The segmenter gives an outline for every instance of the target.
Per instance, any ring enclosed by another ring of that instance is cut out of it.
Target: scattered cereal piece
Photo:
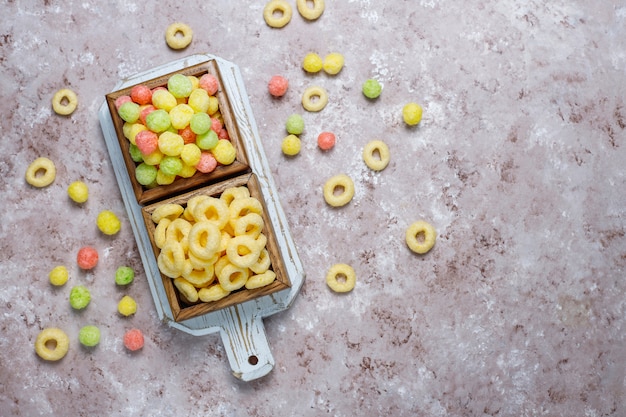
[[[86,202],[88,198],[88,187],[84,182],[80,181],[73,181],[68,187],[68,196],[75,202],[80,204]]]
[[[54,180],[56,176],[56,168],[54,164],[50,159],[43,157],[39,157],[32,162],[27,169],[25,176],[27,183],[35,187],[41,188],[50,185]]]
[[[322,14],[325,8],[325,4],[324,0],[312,0],[313,7],[309,7],[307,0],[296,0],[298,12],[306,19],[309,20],[315,20],[319,18]]]
[[[286,93],[289,84],[287,79],[279,75],[274,75],[270,80],[268,84],[268,90],[271,95],[275,97],[282,97]]]
[[[318,135],[318,147],[323,150],[329,150],[335,145],[336,139],[335,135],[331,132],[323,132]]]
[[[414,252],[420,254],[426,254],[434,246],[437,234],[434,228],[428,223],[424,221],[417,221],[409,226],[409,227],[406,231],[405,238],[407,246]]]
[[[304,128],[304,121],[301,115],[297,114],[293,114],[288,117],[286,124],[286,129],[289,134],[299,135],[303,132]]]
[[[419,124],[422,118],[422,107],[415,103],[407,103],[403,108],[402,113],[404,121],[406,124],[411,126]]]
[[[81,344],[87,347],[93,347],[99,344],[101,335],[98,327],[93,325],[86,325],[81,328],[79,332],[79,340]]]
[[[69,115],[73,113],[77,107],[78,103],[78,99],[76,93],[69,89],[61,89],[55,93],[52,99],[52,105],[53,109],[57,114],[65,116]]]
[[[90,302],[91,298],[89,290],[85,286],[81,285],[76,286],[72,287],[69,298],[70,304],[73,309],[80,310],[86,308]]]
[[[382,86],[377,80],[373,79],[368,79],[363,83],[362,90],[363,94],[368,98],[373,99],[379,97],[382,91]]]
[[[126,348],[131,351],[136,351],[140,349],[144,346],[144,337],[140,329],[130,329],[124,334],[123,342]]]
[[[331,267],[326,276],[326,283],[333,291],[342,293],[351,291],[354,287],[356,283],[356,274],[353,268],[346,264],[336,264]]]
[[[344,174],[338,174],[327,180],[323,188],[324,199],[331,207],[340,207],[349,203],[353,197],[355,191],[354,184],[351,178]]]
[[[137,305],[135,301],[132,297],[126,295],[118,302],[118,309],[119,313],[126,317],[136,313],[137,309]]]
[[[300,139],[296,136],[292,134],[290,134],[283,139],[281,147],[282,151],[285,155],[291,156],[295,156],[300,152],[301,148],[301,143]]]
[[[115,235],[120,231],[121,227],[121,223],[118,217],[112,211],[108,210],[104,210],[99,213],[97,220],[97,226],[99,230],[103,233],[107,235]]]
[[[85,246],[78,251],[77,258],[77,263],[80,268],[86,270],[92,269],[97,265],[98,261],[98,255],[97,251],[93,247]]]
[[[193,32],[191,28],[186,24],[179,22],[175,22],[168,26],[166,30],[165,36],[166,42],[170,48],[177,50],[186,48],[191,42],[193,37]]]
[[[122,286],[127,285],[132,283],[134,279],[134,271],[131,267],[125,266],[121,266],[117,268],[115,275],[115,281],[117,285]]]
[[[321,87],[317,86],[313,86],[305,89],[302,98],[302,104],[305,110],[312,112],[316,112],[320,111],[327,105],[328,101],[328,95],[325,89]]]
[[[52,269],[49,274],[49,279],[51,284],[55,286],[61,286],[65,284],[69,279],[69,275],[68,271],[66,267],[61,265],[62,266],[57,266]]]
[[[263,12],[263,16],[265,21],[267,25],[273,28],[282,28],[290,22],[292,15],[292,10],[291,5],[284,0],[270,0],[265,6]]]
[[[39,333],[35,342],[35,350],[38,356],[47,361],[57,361],[63,358],[67,353],[69,349],[69,339],[66,333],[62,330],[58,328],[46,328]]]
[[[311,52],[306,54],[303,60],[302,67],[306,72],[311,73],[316,73],[322,70],[323,66],[323,61],[321,57],[315,53]]]
[[[375,140],[370,142],[364,147],[362,155],[364,161],[369,168],[375,171],[380,171],[386,168],[390,161],[390,155],[389,150],[386,144],[382,141],[378,140]]]
[[[344,58],[342,54],[338,53],[331,53],[326,55],[324,59],[323,66],[324,71],[328,74],[332,75],[336,75],[340,72],[344,65]]]

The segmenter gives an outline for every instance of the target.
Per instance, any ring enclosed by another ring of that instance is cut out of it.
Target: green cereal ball
[[[151,112],[146,116],[146,125],[148,129],[156,133],[160,133],[165,131],[169,129],[171,125],[171,120],[168,112],[162,109],[158,109]]]
[[[382,86],[377,80],[373,79],[369,79],[364,82],[362,87],[362,91],[364,95],[368,98],[373,99],[379,97],[382,91]]]
[[[188,97],[191,93],[193,89],[193,85],[190,79],[186,76],[182,74],[175,74],[170,77],[167,84],[167,88],[174,97],[179,98]]]
[[[138,182],[142,185],[147,186],[151,184],[156,180],[157,173],[157,169],[154,165],[149,165],[144,162],[138,165],[135,170],[135,176]]]
[[[81,328],[79,332],[79,340],[81,344],[87,347],[91,347],[95,346],[99,343],[100,339],[100,332],[99,328],[93,325],[86,325]]]
[[[165,155],[162,159],[159,165],[160,170],[165,174],[172,176],[177,175],[181,171],[183,167],[183,163],[179,156],[169,156]]]
[[[196,137],[196,145],[202,150],[209,150],[215,148],[218,143],[219,138],[216,132],[212,130],[210,130],[204,134],[198,135]]]
[[[299,135],[303,132],[304,128],[304,121],[302,117],[298,114],[293,114],[288,117],[286,124],[286,129],[289,134]]]
[[[77,285],[71,289],[69,298],[71,307],[74,309],[79,310],[84,309],[90,302],[91,298],[89,290],[85,287],[81,285]]]
[[[207,132],[211,129],[212,125],[212,121],[210,116],[206,113],[195,113],[191,118],[190,123],[189,123],[191,131],[197,135],[199,134],[203,134]]]
[[[135,162],[141,162],[143,161],[142,154],[138,147],[134,144],[130,143],[129,149],[129,153],[131,157],[131,159]]]
[[[131,267],[125,266],[121,266],[116,270],[115,277],[115,281],[117,285],[122,286],[127,285],[132,283],[134,279],[134,271]]]
[[[132,101],[128,101],[121,105],[118,111],[119,116],[126,122],[131,123],[135,123],[139,119],[140,113],[140,106]]]

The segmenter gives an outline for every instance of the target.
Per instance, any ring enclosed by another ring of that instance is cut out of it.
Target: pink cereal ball
[[[268,84],[268,90],[271,95],[275,97],[279,97],[283,96],[286,92],[288,88],[288,80],[283,77],[279,75],[274,75],[270,80]]]
[[[194,143],[195,143],[197,135],[191,130],[190,126],[186,126],[185,128],[179,130],[178,133],[183,139],[185,144]]]
[[[212,125],[211,130],[213,130],[215,132],[220,132],[222,128],[222,123],[219,119],[215,118],[212,118],[211,121],[212,121]]]
[[[119,109],[124,103],[132,101],[132,99],[131,97],[127,95],[124,95],[117,98],[114,103],[116,108],[116,109],[120,110]]]
[[[227,130],[224,128],[220,129],[218,136],[220,139],[229,139],[229,135]]]
[[[124,335],[123,341],[124,345],[128,350],[132,351],[136,351],[142,349],[144,345],[144,337],[142,332],[138,329],[129,329]]]
[[[149,130],[142,130],[136,134],[135,139],[135,143],[137,147],[143,155],[148,155],[154,153],[158,148],[158,137],[156,133]]]
[[[218,81],[216,77],[208,73],[201,76],[199,80],[199,84],[200,88],[205,89],[210,96],[214,95],[217,91],[219,87]]]
[[[97,250],[90,246],[86,246],[81,248],[78,252],[77,257],[77,264],[81,269],[88,270],[93,269],[97,265],[98,261],[98,254]]]
[[[336,139],[335,135],[331,132],[323,132],[319,134],[318,139],[318,145],[320,149],[324,150],[328,150],[332,148],[335,144]]]
[[[148,115],[149,114],[153,111],[157,110],[156,109],[152,104],[148,104],[140,110],[140,115],[139,117],[142,124],[146,125],[146,119]]]
[[[130,96],[132,100],[136,103],[140,105],[144,105],[150,103],[152,98],[152,92],[150,88],[144,85],[136,85],[131,88]]]
[[[200,161],[195,167],[199,172],[204,173],[209,173],[213,171],[217,166],[217,161],[213,155],[209,152],[202,152],[201,155]]]

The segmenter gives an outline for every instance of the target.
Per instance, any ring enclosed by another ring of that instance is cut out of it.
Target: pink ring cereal
[[[144,85],[139,84],[132,87],[130,93],[131,100],[140,105],[143,105],[151,103],[152,96],[152,92],[150,88]]]
[[[123,341],[124,345],[128,350],[132,351],[136,351],[143,348],[144,344],[144,337],[142,332],[138,329],[130,329],[124,334]]]
[[[88,270],[93,269],[97,265],[98,261],[98,253],[96,249],[89,246],[85,246],[80,249],[77,254],[77,264],[81,269]]]
[[[135,144],[140,151],[144,155],[148,155],[158,150],[158,137],[156,133],[149,130],[145,130],[137,133],[135,137]]]
[[[200,88],[205,89],[210,97],[216,94],[219,88],[219,83],[216,77],[212,74],[206,73],[201,76],[199,80],[199,84]]]
[[[217,161],[212,153],[208,152],[201,152],[201,157],[199,162],[194,166],[198,171],[204,173],[209,173],[213,171],[217,166]]]
[[[336,139],[335,135],[331,132],[323,132],[321,133],[320,133],[317,140],[318,146],[320,149],[325,150],[329,150],[335,145]]]
[[[289,84],[287,79],[279,75],[274,75],[270,80],[268,84],[268,90],[271,95],[275,97],[282,97],[286,93]]]

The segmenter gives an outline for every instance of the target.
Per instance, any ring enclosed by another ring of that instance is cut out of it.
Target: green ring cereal
[[[373,79],[369,79],[364,82],[362,87],[362,91],[364,95],[368,98],[373,99],[379,97],[382,91],[382,86],[377,80]]]

